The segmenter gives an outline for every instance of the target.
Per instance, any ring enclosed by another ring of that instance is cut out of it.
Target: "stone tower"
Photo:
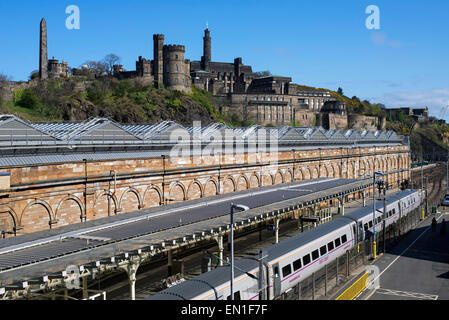
[[[163,57],[164,35],[162,34],[154,34],[153,36],[154,48],[154,56],[153,65],[154,81],[157,87],[164,83],[163,82],[163,75],[164,71],[163,66],[163,62],[164,58]]]
[[[184,59],[185,53],[185,47],[182,45],[164,45],[163,50],[163,62],[164,68],[163,77],[164,85],[168,88],[173,90],[186,91],[190,90],[189,68],[190,62]]]
[[[47,29],[46,22],[44,18],[43,17],[40,23],[40,38],[39,59],[40,59],[39,64],[39,77],[43,80],[48,78],[48,67],[47,46]]]
[[[202,68],[204,70],[208,70],[209,68],[209,62],[211,62],[211,41],[210,32],[208,28],[205,29],[205,34],[203,38],[203,56],[201,60]]]

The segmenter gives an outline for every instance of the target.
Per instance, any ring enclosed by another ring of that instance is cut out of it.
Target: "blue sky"
[[[273,74],[290,76],[295,83],[336,90],[340,86],[347,95],[384,103],[388,106],[429,106],[432,114],[438,116],[442,107],[449,104],[449,43],[448,38],[449,0],[395,0],[295,1],[237,0],[219,1],[215,0],[127,1],[102,0],[38,1],[12,1],[0,0],[0,27],[2,31],[2,47],[0,51],[0,71],[17,80],[27,80],[31,71],[38,69],[39,21],[44,16],[48,27],[48,57],[67,60],[72,67],[78,66],[87,60],[101,60],[108,52],[119,55],[126,70],[134,69],[138,55],[152,59],[152,34],[163,33],[168,44],[182,44],[186,46],[186,59],[201,60],[203,31],[208,21],[212,39],[212,60],[217,61],[232,62],[235,57],[242,57],[245,64],[252,65],[254,71],[270,70]],[[368,15],[364,11],[369,4],[380,8],[380,30],[369,30],[364,26]],[[71,4],[80,8],[80,30],[68,30],[64,24],[68,16],[64,11]]]

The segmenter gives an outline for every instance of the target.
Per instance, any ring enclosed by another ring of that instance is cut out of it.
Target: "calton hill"
[[[121,123],[155,123],[166,120],[173,120],[185,125],[191,125],[193,121],[199,120],[204,126],[214,122],[221,122],[232,127],[241,126],[249,126],[255,124],[235,114],[222,111],[224,102],[213,96],[210,92],[192,86],[190,93],[167,89],[162,86],[156,87],[152,84],[146,84],[139,79],[115,79],[111,65],[104,61],[89,61],[84,64],[84,68],[70,69],[70,76],[65,78],[56,78],[43,81],[39,80],[37,71],[31,72],[29,81],[7,93],[13,80],[5,74],[0,74],[0,114],[13,114],[28,121],[69,121],[84,120],[95,117],[106,117]],[[378,117],[386,120],[385,130],[392,130],[401,135],[410,136],[410,141],[413,160],[443,160],[449,149],[449,126],[445,121],[430,117],[423,121],[399,111],[392,115],[384,105],[362,100],[355,96],[351,97],[345,96],[342,87],[335,91],[307,86],[301,86],[305,89],[326,91],[339,100],[345,102],[347,113]],[[301,126],[300,120],[289,125]],[[270,75],[269,71],[259,73],[263,76]]]

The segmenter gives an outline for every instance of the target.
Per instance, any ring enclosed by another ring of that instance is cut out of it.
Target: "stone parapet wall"
[[[274,154],[264,153],[241,154],[214,156],[205,158],[193,157],[176,157],[120,160],[36,165],[32,166],[0,168],[0,172],[10,172],[10,190],[5,197],[0,195],[0,228],[21,234],[54,228],[87,220],[91,220],[170,203],[229,193],[264,186],[325,177],[358,178],[371,173],[375,170],[389,171],[403,168],[408,169],[410,165],[410,156],[408,146],[320,149],[294,151],[281,151]],[[398,181],[408,177],[408,172],[389,174],[387,180],[390,185],[397,185]],[[272,163],[273,155],[278,157],[277,165]]]

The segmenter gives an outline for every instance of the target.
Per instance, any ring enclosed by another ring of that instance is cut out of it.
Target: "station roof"
[[[258,125],[246,127],[236,127],[232,128],[222,123],[213,123],[205,127],[197,126],[186,127],[174,121],[164,121],[153,124],[120,124],[108,118],[95,118],[83,121],[36,123],[27,122],[12,115],[0,115],[0,146],[43,145],[65,145],[69,144],[80,145],[115,145],[132,144],[147,145],[176,144],[180,141],[191,142],[196,141],[208,143],[215,140],[216,142],[233,140],[254,141],[271,141],[276,140],[279,145],[309,146],[318,143],[322,145],[333,145],[337,143],[349,145],[373,143],[377,145],[408,144],[405,136],[398,136],[394,131],[340,130],[326,130],[321,127],[293,127],[289,126],[273,127],[265,127]]]

